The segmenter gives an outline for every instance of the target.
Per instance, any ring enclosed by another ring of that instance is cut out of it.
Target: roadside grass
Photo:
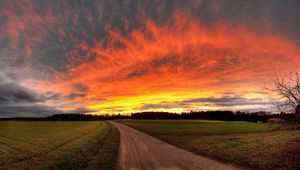
[[[91,159],[89,166],[86,168],[89,170],[98,170],[100,169],[111,170],[115,169],[115,164],[117,160],[119,151],[120,140],[120,136],[119,132],[116,127],[110,124],[111,130],[106,139],[101,143],[97,143],[99,144],[94,147],[99,148],[98,151],[94,150],[95,151],[91,153],[94,153],[92,160]]]
[[[222,161],[233,163],[237,165],[257,169],[299,169],[300,163],[299,159],[300,155],[300,130],[282,130],[282,125],[278,124],[261,124],[246,122],[228,122],[218,121],[196,120],[123,120],[119,122],[127,125],[142,131],[167,142],[171,144],[198,154]]]
[[[91,169],[96,163],[94,159],[96,159],[107,169],[113,169],[117,156],[116,157],[118,147],[119,135],[115,128],[111,125],[105,122],[96,121],[92,122],[64,122],[60,121],[56,122],[22,121],[2,121],[0,124],[0,169],[79,169]],[[106,157],[102,157],[98,154],[106,154]],[[114,142],[114,146],[110,144]]]

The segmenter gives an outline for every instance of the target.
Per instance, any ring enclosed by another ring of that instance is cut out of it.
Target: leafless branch
[[[273,88],[268,88],[268,91],[275,95],[278,101],[275,104],[279,111],[285,111],[293,109],[295,111],[296,115],[299,114],[300,110],[300,72],[296,71],[297,72],[291,72],[290,74],[286,75],[280,76],[275,71],[275,74],[273,82]]]

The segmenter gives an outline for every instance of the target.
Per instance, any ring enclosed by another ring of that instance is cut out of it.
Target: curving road
[[[209,170],[233,170],[240,169],[231,165],[218,162],[207,158],[202,156],[196,155],[192,153],[187,151],[168,144],[150,136],[144,133],[122,124],[114,122],[110,122],[117,127],[120,133],[121,137],[121,141],[118,160],[116,170],[202,170],[200,169]]]

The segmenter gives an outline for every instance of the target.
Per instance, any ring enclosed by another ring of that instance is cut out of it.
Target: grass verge
[[[115,169],[115,164],[117,160],[119,151],[120,140],[120,136],[119,132],[116,127],[110,124],[111,129],[110,132],[107,137],[103,142],[98,144],[100,148],[99,150],[93,153],[95,153],[92,160],[87,168],[87,169],[92,170],[96,169],[98,170],[100,169],[111,170]]]
[[[300,154],[300,130],[280,130],[282,129],[280,125],[260,124],[245,122],[231,122],[213,121],[191,120],[152,120],[148,121],[138,120],[119,121],[127,125],[149,134],[178,147],[188,150],[197,154],[209,157],[221,161],[233,163],[237,165],[257,169],[300,169],[300,164],[299,160]]]

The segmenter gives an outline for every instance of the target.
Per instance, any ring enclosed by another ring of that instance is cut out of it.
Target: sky
[[[241,1],[225,0],[63,0],[0,0],[0,117],[35,116],[46,116],[58,113],[123,114],[145,111],[159,111],[182,112],[205,110],[234,110],[249,111],[268,110],[272,108],[269,95],[265,89],[270,83],[275,72],[286,73],[296,70],[300,63],[300,0],[245,0]]]

